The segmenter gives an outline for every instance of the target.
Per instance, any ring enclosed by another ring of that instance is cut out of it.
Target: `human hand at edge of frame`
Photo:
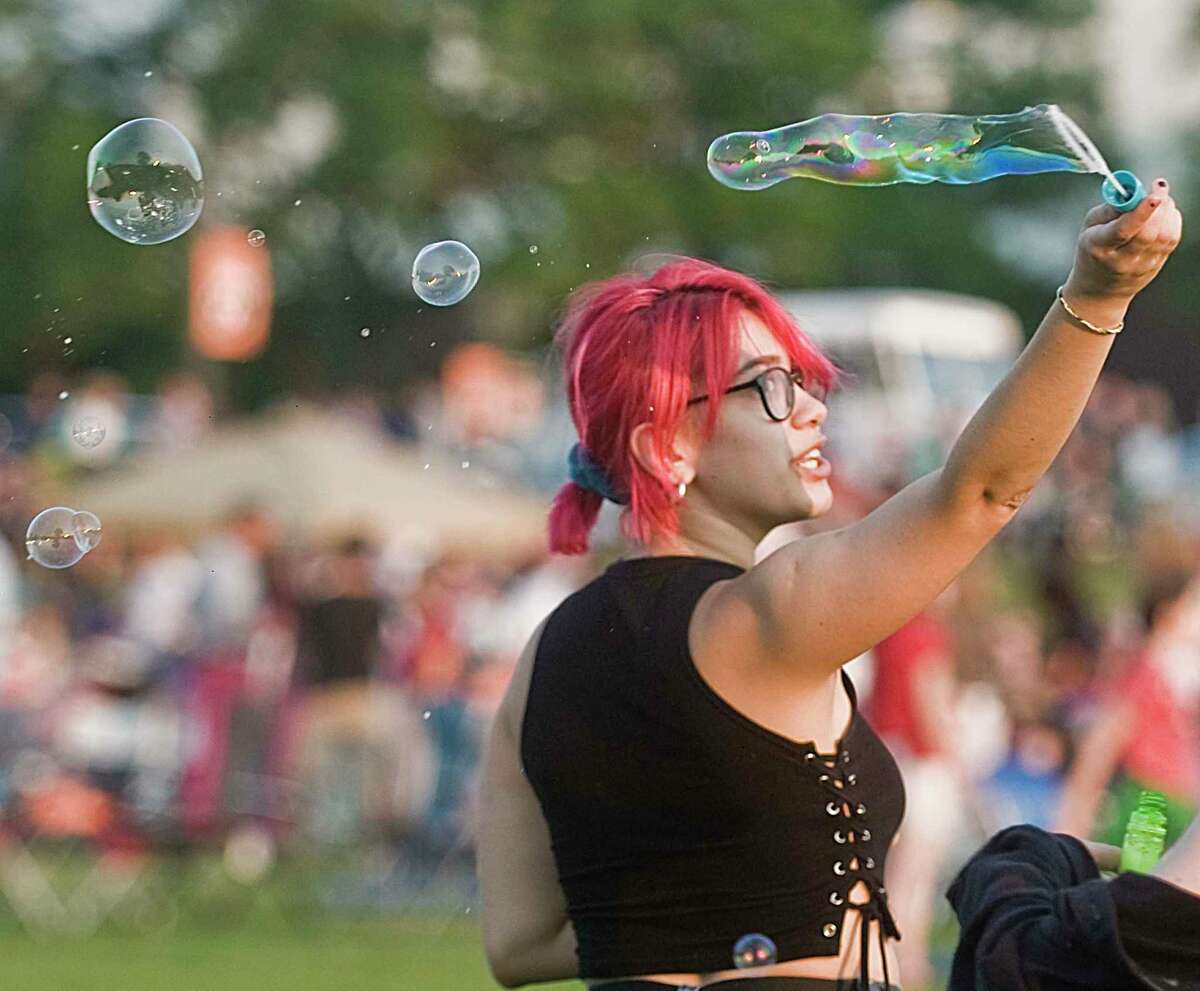
[[[1078,240],[1074,265],[1064,287],[1064,294],[1070,304],[1091,321],[1107,327],[1119,323],[1131,299],[1154,279],[1181,240],[1182,217],[1172,197],[1166,179],[1157,178],[1144,201],[1129,213],[1122,213],[1105,203],[1089,210]]]
[[[1118,872],[1121,854],[1121,847],[1087,840],[1082,840],[1098,867],[1101,871]]]

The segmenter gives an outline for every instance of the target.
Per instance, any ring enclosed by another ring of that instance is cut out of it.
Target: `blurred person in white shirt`
[[[196,607],[200,651],[205,654],[232,652],[243,653],[258,615],[266,600],[265,555],[276,544],[277,526],[268,511],[254,504],[243,504],[232,512],[223,528],[200,544],[197,549],[203,581]]]
[[[195,639],[195,619],[193,610],[203,582],[201,567],[195,556],[169,531],[159,530],[139,534],[135,539],[133,572],[126,589],[123,635],[154,650],[159,664],[189,651]]]

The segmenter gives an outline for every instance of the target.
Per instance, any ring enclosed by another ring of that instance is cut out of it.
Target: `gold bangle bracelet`
[[[1124,320],[1115,327],[1107,328],[1098,326],[1086,320],[1068,304],[1063,294],[1064,286],[1059,286],[1056,292],[1056,299],[1067,313],[1072,318],[1088,330],[1094,333],[1104,335],[1114,335],[1121,332],[1124,327]]]

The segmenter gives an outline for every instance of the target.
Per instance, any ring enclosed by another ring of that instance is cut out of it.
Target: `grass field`
[[[119,989],[123,991],[365,991],[388,989],[403,991],[494,991],[498,987],[487,974],[477,927],[470,918],[392,917],[331,923],[309,933],[258,924],[234,933],[175,932],[166,937],[125,936],[104,934],[80,938],[33,939],[19,932],[0,936],[0,986],[27,991],[73,991],[77,989]],[[543,986],[579,991],[579,983]]]
[[[445,872],[436,878],[400,876],[392,891],[367,883],[368,873],[342,864],[317,870],[276,871],[262,884],[247,886],[232,881],[213,858],[161,863],[136,875],[136,883],[127,889],[98,878],[94,863],[72,853],[61,857],[40,850],[34,875],[31,860],[24,863],[26,882],[17,884],[12,860],[0,872],[0,989],[26,991],[470,991],[497,991],[484,962],[473,884],[463,871]],[[580,991],[577,982],[542,987]],[[44,887],[30,882],[43,877]]]
[[[258,924],[233,933],[175,932],[167,937],[99,935],[76,939],[35,940],[19,932],[0,935],[0,986],[25,991],[92,991],[99,988],[126,991],[422,991],[497,991],[485,965],[478,929],[471,917],[405,916],[331,922],[310,933]],[[546,991],[582,991],[580,982],[537,985]]]
[[[277,873],[263,885],[237,886],[208,865],[200,864],[185,871],[167,869],[149,875],[131,895],[106,911],[86,936],[59,925],[38,926],[15,908],[11,890],[0,902],[0,989],[31,991],[357,991],[498,991],[487,971],[477,919],[478,905],[469,878],[440,876],[436,884],[405,882],[390,910],[367,907],[367,888],[346,886],[347,872]],[[84,904],[78,896],[81,871],[77,859],[43,864],[61,906]],[[939,969],[944,973],[956,934],[943,919],[935,934]],[[583,985],[576,981],[536,986],[547,991],[581,991]]]

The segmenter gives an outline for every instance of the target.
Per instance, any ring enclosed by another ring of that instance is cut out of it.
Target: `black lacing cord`
[[[890,988],[890,975],[886,951],[887,936],[898,938],[899,934],[887,902],[886,889],[872,876],[864,872],[874,869],[874,858],[864,851],[849,858],[858,861],[858,868],[852,868],[847,864],[843,873],[851,879],[846,891],[854,887],[855,881],[861,881],[867,885],[870,897],[866,903],[849,903],[849,908],[859,913],[860,923],[860,970],[857,983],[860,991],[870,991],[869,957],[870,953],[870,923],[875,920],[880,924],[879,944],[883,967],[885,988]],[[847,785],[853,786],[856,782],[856,774],[842,775],[842,766],[849,762],[849,752],[844,751],[832,757],[811,752],[808,756],[809,763],[819,762],[823,770],[818,776],[818,783],[831,798],[825,807],[830,816],[848,818],[842,815],[843,807],[849,807],[853,815],[862,817],[867,812],[864,804],[852,801],[845,791]],[[870,828],[852,828],[855,846],[872,841]],[[841,834],[840,828],[835,834],[835,841]]]

